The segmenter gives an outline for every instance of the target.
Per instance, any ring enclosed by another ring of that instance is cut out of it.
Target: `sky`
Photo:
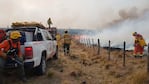
[[[71,28],[90,29],[105,29],[116,24],[119,24],[119,22],[125,22],[125,20],[138,18],[143,16],[149,8],[149,0],[0,0],[0,27],[10,27],[12,22],[30,21],[34,21],[39,22],[47,26],[47,21],[49,17],[52,19],[53,25],[51,25],[60,28]]]

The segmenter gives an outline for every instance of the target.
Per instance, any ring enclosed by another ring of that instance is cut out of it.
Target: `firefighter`
[[[57,50],[57,52],[60,50],[61,42],[60,43],[61,37],[61,36],[58,32],[55,37],[56,37],[57,45],[56,44]],[[58,57],[55,58],[58,59]],[[57,54],[57,56],[58,56],[58,55]]]
[[[56,39],[58,48],[62,47],[61,46],[61,41],[60,43],[61,39],[61,36],[58,32],[56,35]]]
[[[51,28],[52,22],[51,18],[49,18],[47,22],[49,26],[49,28]]]
[[[71,40],[71,36],[66,29],[64,32],[63,38],[64,40],[63,46],[64,50],[64,55],[66,55],[70,54],[70,50]]]
[[[135,57],[138,56],[142,57],[143,56],[144,48],[146,45],[146,43],[142,35],[137,33],[138,32],[134,32],[133,35],[135,37],[134,46],[134,55]]]
[[[10,36],[9,34],[10,39],[5,40],[1,43],[0,44],[0,67],[2,71],[4,71],[7,64],[11,61],[11,62],[13,61],[17,62],[18,66],[16,68],[19,75],[19,78],[24,82],[28,81],[27,80],[25,76],[24,66],[23,61],[23,59],[20,48],[20,41],[21,35],[19,31],[14,31],[10,32]],[[10,51],[11,51],[14,50],[14,52],[10,53]]]

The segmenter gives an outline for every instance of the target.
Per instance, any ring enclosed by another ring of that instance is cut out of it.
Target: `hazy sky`
[[[118,21],[120,21],[124,19],[128,19],[130,17],[138,17],[138,15],[141,16],[141,12],[142,13],[149,8],[149,0],[0,0],[0,27],[5,27],[10,26],[12,22],[21,21],[35,21],[40,22],[47,26],[47,21],[50,16],[54,24],[51,26],[55,26],[59,28],[70,28],[68,27],[75,28],[94,28],[92,29],[98,28],[102,28],[110,24],[110,25],[117,22]]]

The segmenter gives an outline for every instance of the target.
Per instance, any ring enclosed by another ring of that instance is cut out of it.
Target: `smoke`
[[[131,7],[131,8],[127,10],[128,9],[122,9],[118,11],[118,16],[119,14],[120,18],[113,20],[109,23],[108,22],[106,26],[111,26],[122,22],[129,19],[133,20],[131,19],[136,19],[140,17],[149,10],[148,8],[142,9],[143,10],[138,10],[138,8],[136,7]]]
[[[135,18],[139,16],[142,11],[147,8],[149,8],[149,1],[147,0],[37,0],[0,0],[0,11],[1,9],[0,17],[1,21],[0,23],[0,27],[5,26],[3,27],[10,26],[12,22],[19,21],[35,21],[43,23],[45,25],[47,25],[47,21],[50,16],[54,24],[51,26],[55,26],[59,28],[78,28],[85,29],[83,28],[90,29],[103,29],[114,24],[129,18],[131,17]]]
[[[103,45],[107,45],[108,40],[112,40],[112,46],[120,46],[123,44],[123,40],[127,42],[128,47],[132,45],[133,41],[132,32],[136,31],[143,35],[147,42],[149,41],[148,37],[149,26],[148,21],[149,23],[149,11],[148,13],[149,7],[149,0],[0,0],[0,11],[1,9],[0,18],[1,22],[0,23],[0,27],[5,27],[10,26],[12,22],[21,21],[36,21],[42,23],[47,26],[47,21],[50,16],[54,25],[51,26],[55,26],[59,28],[71,28],[90,29],[94,29],[97,31],[89,34],[96,38],[100,38]]]
[[[111,26],[107,27],[102,30],[98,30],[98,32],[96,31],[93,33],[91,34],[94,35],[89,38],[93,38],[97,40],[98,37],[101,41],[101,45],[104,46],[108,46],[108,41],[111,40],[111,45],[114,47],[118,47],[122,48],[123,46],[123,42],[126,41],[126,45],[127,49],[132,49],[133,47],[134,37],[132,35],[133,32],[137,32],[141,34],[144,38],[146,41],[147,44],[149,41],[149,22],[148,24],[149,20],[149,11],[147,10],[145,10],[145,11],[141,13],[137,13],[136,7],[135,9],[135,13],[133,12],[120,11],[119,13],[121,17],[120,21],[116,22],[113,22],[113,24]],[[135,14],[132,14],[133,13]]]
[[[124,9],[119,11],[119,17],[120,15],[123,20],[127,19],[131,18],[129,19],[137,18],[139,15],[137,11],[138,9],[135,7],[131,8],[131,9],[127,11]]]

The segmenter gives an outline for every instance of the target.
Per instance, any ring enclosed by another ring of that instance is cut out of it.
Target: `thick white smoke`
[[[116,46],[120,47],[123,45],[123,41],[127,41],[127,47],[131,47],[133,45],[133,41],[132,32],[136,31],[137,32],[143,35],[147,42],[149,42],[149,34],[148,36],[149,28],[149,12],[147,12],[149,8],[149,0],[0,0],[0,11],[1,9],[0,17],[1,21],[0,23],[0,27],[5,27],[10,26],[12,22],[21,21],[35,21],[43,23],[45,26],[49,17],[51,17],[53,22],[53,26],[55,26],[59,28],[77,28],[86,29],[84,28],[91,29],[98,29],[94,32],[91,32],[89,35],[93,38],[100,38],[102,45],[106,45],[108,44],[108,40],[111,40],[112,44],[112,46]]]
[[[47,25],[47,21],[50,16],[54,24],[51,26],[55,26],[59,28],[80,28],[82,29],[87,28],[85,29],[105,28],[102,26],[107,26],[111,24],[113,24],[113,22],[117,22],[117,18],[118,20],[122,17],[126,19],[132,15],[126,16],[125,15],[130,11],[125,11],[128,10],[132,7],[134,7],[134,9],[132,12],[132,14],[139,11],[149,7],[149,0],[0,0],[0,10],[1,10],[0,14],[0,18],[1,22],[0,23],[0,27],[5,27],[10,26],[12,22],[21,21],[35,21],[43,23],[45,25]],[[120,16],[119,14],[120,11]],[[136,6],[136,10],[135,8]]]
[[[97,31],[99,32],[95,31],[95,32],[91,34],[94,35],[89,38],[93,38],[95,39],[100,38],[102,46],[108,46],[108,41],[111,40],[111,45],[114,47],[118,47],[122,48],[123,46],[123,42],[126,41],[127,47],[127,49],[132,49],[133,45],[134,36],[133,38],[132,34],[133,32],[137,32],[141,34],[144,38],[146,41],[147,44],[149,41],[149,11],[147,11],[145,12],[138,17],[136,18],[128,18],[114,24],[102,30]]]

